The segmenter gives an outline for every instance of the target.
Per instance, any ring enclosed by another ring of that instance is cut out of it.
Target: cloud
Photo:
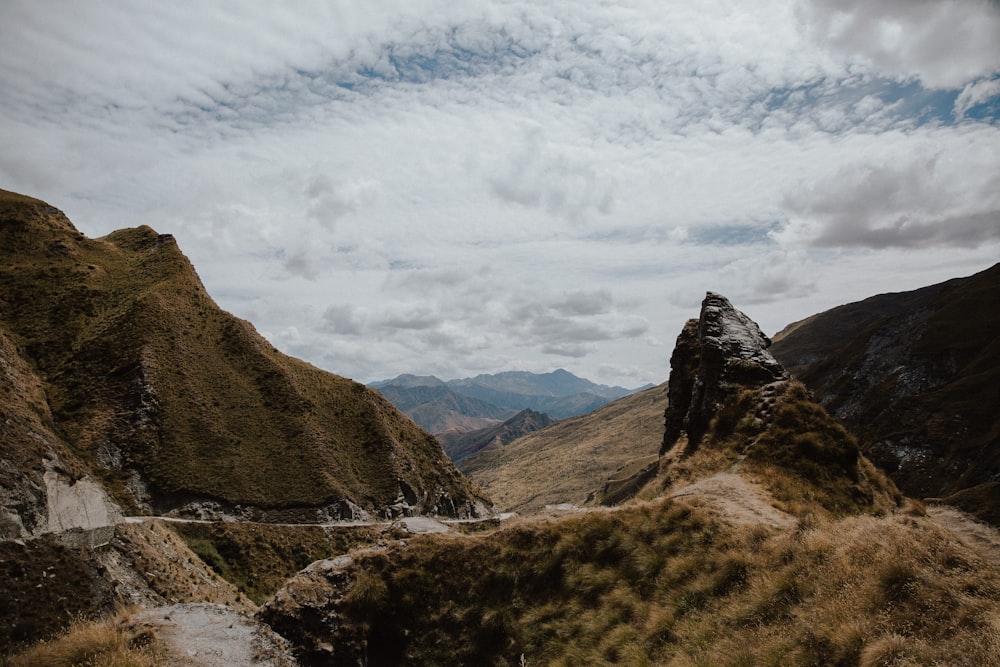
[[[977,79],[1000,71],[1000,4],[990,0],[808,0],[804,5],[804,16],[819,39],[835,50],[868,59],[880,71],[905,78],[916,77],[928,88],[960,87]]]
[[[569,0],[458,3],[441,0],[398,2],[205,3],[196,14],[171,4],[8,1],[0,27],[0,187],[28,192],[62,208],[90,236],[141,223],[175,235],[217,302],[272,334],[276,345],[336,372],[367,380],[409,372],[455,377],[515,368],[544,371],[565,363],[580,374],[631,385],[665,379],[670,343],[708,288],[755,306],[775,327],[890,283],[882,267],[893,265],[892,288],[903,289],[996,262],[999,197],[996,5],[954,0],[809,0],[573,2]]]
[[[945,245],[974,247],[1000,239],[1000,175],[969,170],[967,165],[955,166],[936,154],[900,164],[860,164],[842,168],[814,186],[789,195],[787,202],[793,218],[787,229],[774,235],[778,238],[799,235],[813,245],[821,247],[927,247]]]
[[[550,144],[541,128],[535,127],[525,131],[519,150],[507,158],[507,163],[499,167],[489,179],[490,187],[494,195],[502,201],[527,207],[540,208],[574,222],[595,213],[606,215],[614,209],[615,182],[583,155],[573,155]]]
[[[304,192],[306,198],[308,216],[330,230],[338,220],[349,214],[355,214],[365,206],[372,204],[378,196],[378,184],[371,180],[361,180],[343,181],[337,180],[326,174],[317,174],[310,181]]]
[[[953,114],[956,119],[961,120],[974,107],[1000,95],[1000,77],[990,80],[977,81],[967,84],[956,98],[953,108]]]
[[[332,305],[327,308],[322,317],[323,322],[322,329],[330,333],[342,335],[357,336],[364,333],[364,319],[358,308],[351,304],[342,304],[340,305]]]

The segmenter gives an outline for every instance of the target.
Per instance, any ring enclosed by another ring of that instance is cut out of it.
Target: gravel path
[[[160,607],[139,612],[132,619],[137,626],[152,628],[169,652],[168,664],[172,667],[293,667],[297,664],[287,649],[287,642],[266,626],[226,606],[206,603],[190,603]]]
[[[797,523],[794,517],[774,507],[769,492],[733,473],[720,473],[671,492],[669,497],[696,497],[705,500],[707,504],[716,508],[727,518],[736,523],[743,524],[764,524],[780,528],[791,528]]]

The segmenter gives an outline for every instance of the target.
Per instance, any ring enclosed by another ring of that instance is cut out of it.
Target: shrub
[[[162,664],[163,652],[156,635],[147,629],[136,629],[128,624],[128,613],[121,613],[115,617],[97,621],[80,620],[69,627],[64,634],[49,642],[43,642],[10,658],[7,664],[11,667],[78,667],[82,665],[89,667],[156,667]]]

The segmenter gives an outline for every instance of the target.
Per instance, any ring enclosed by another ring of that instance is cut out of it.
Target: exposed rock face
[[[262,606],[257,617],[295,645],[298,660],[304,665],[368,665],[366,635],[364,628],[352,621],[349,614],[344,613],[345,599],[356,585],[350,570],[353,560],[351,556],[344,555],[331,559],[316,561],[287,582],[274,597]]]
[[[669,380],[669,403],[665,414],[666,424],[661,455],[675,444],[682,431],[687,432],[689,452],[697,447],[719,407],[740,390],[765,386],[777,381],[787,380],[789,375],[767,350],[770,340],[751,319],[737,309],[722,295],[708,291],[702,305],[700,319],[687,322],[678,338],[671,360],[671,372]]]

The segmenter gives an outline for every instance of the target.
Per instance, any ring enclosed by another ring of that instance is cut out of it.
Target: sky
[[[600,383],[633,387],[666,380],[674,341],[709,289],[724,294],[771,335],[795,320],[879,293],[908,290],[981,271],[1000,260],[1000,3],[995,0],[666,0],[486,2],[441,0],[300,2],[183,2],[3,0],[0,28],[0,187],[38,197],[61,209],[89,237],[143,224],[174,235],[219,306],[249,321],[280,350],[363,383],[409,373],[450,379],[510,370],[546,372],[561,368]]]

